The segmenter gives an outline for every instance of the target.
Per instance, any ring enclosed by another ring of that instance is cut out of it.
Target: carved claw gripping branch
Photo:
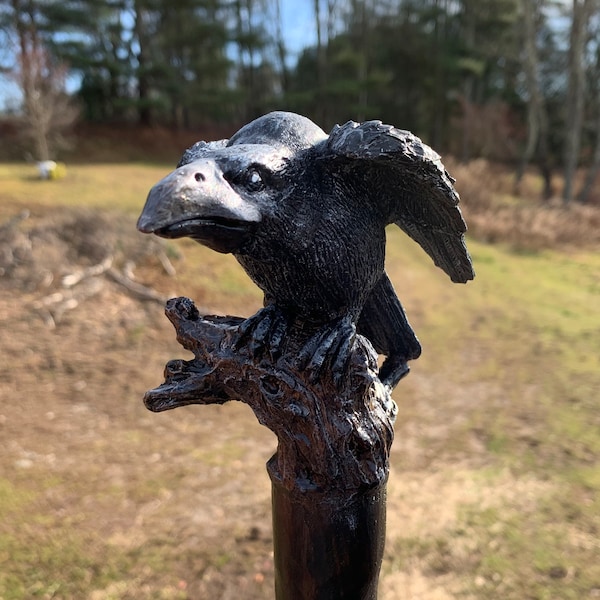
[[[278,600],[375,599],[384,538],[385,488],[396,407],[389,394],[422,350],[384,269],[386,225],[395,223],[414,239],[455,282],[465,282],[475,276],[464,240],[465,225],[458,207],[458,195],[437,154],[412,134],[375,121],[337,126],[328,135],[304,116],[276,111],[249,123],[228,140],[197,143],[185,152],[176,170],[152,188],[137,227],[142,231],[169,238],[188,236],[219,252],[233,253],[253,281],[265,292],[265,307],[249,318],[201,316],[190,299],[170,299],[165,312],[175,327],[178,341],[195,355],[191,361],[171,361],[165,368],[165,383],[144,396],[147,408],[159,411],[190,404],[223,403],[236,398],[250,405],[259,421],[277,434],[278,450],[267,466],[273,483],[273,504],[276,594]],[[377,352],[386,356],[381,368],[377,369]]]
[[[269,465],[270,474],[289,489],[313,490],[331,487],[331,481],[340,480],[345,488],[370,487],[379,483],[387,472],[389,450],[392,442],[395,405],[377,377],[376,357],[369,342],[361,336],[355,336],[351,359],[341,388],[334,383],[331,372],[325,371],[317,382],[294,368],[293,359],[286,350],[278,361],[256,360],[247,347],[236,350],[241,320],[234,317],[201,316],[192,301],[186,298],[168,300],[166,314],[176,328],[178,342],[195,355],[191,361],[176,360],[166,364],[164,384],[146,394],[144,400],[147,407],[156,412],[190,404],[221,404],[231,400],[241,400],[251,407],[260,422],[276,434],[279,442],[277,453]],[[357,459],[348,464],[348,452]]]

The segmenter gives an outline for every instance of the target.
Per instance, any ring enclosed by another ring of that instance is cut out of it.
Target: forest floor
[[[66,180],[39,183],[26,168],[0,164],[0,440],[0,599],[180,600],[273,599],[273,566],[269,480],[264,466],[277,444],[243,403],[187,407],[160,414],[149,413],[141,403],[145,391],[161,384],[164,365],[170,358],[186,358],[163,312],[163,298],[185,294],[209,313],[249,316],[261,306],[261,295],[231,257],[219,255],[188,241],[164,244],[135,232],[135,220],[150,186],[168,170],[164,167],[103,165],[70,167]],[[393,395],[399,407],[388,491],[386,548],[380,587],[381,600],[536,599],[576,600],[600,597],[600,257],[591,247],[533,250],[468,240],[478,277],[466,286],[452,286],[416,245],[399,232],[390,229],[386,264],[425,351]],[[29,215],[7,227],[7,221],[25,210]]]

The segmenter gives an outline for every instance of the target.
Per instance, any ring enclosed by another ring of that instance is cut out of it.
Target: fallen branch
[[[113,260],[113,256],[108,256],[100,263],[64,276],[62,279],[62,287],[70,288],[76,285],[85,279],[102,274],[112,267]]]
[[[95,276],[76,288],[69,288],[63,291],[50,294],[33,303],[33,307],[40,312],[44,321],[50,328],[54,328],[60,321],[65,313],[78,307],[82,301],[98,294],[104,289],[104,283],[102,279]]]
[[[125,288],[130,293],[139,299],[157,302],[163,304],[167,301],[167,297],[148,287],[134,281],[118,271],[113,267],[111,267],[105,271],[107,276],[108,276],[114,281]]]
[[[172,277],[176,276],[176,272],[175,268],[162,248],[159,248],[156,254],[163,268],[167,274]]]

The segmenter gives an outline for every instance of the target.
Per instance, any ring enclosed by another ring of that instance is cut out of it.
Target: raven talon
[[[356,336],[355,328],[352,329],[351,335],[341,338],[339,346],[335,353],[335,358],[332,365],[332,369],[335,386],[339,389],[342,386],[354,348]]]
[[[408,375],[410,368],[405,358],[400,356],[389,356],[384,362],[379,372],[379,379],[388,388],[393,389],[399,382],[402,379]]]
[[[258,357],[266,351],[274,362],[280,355],[282,342],[284,338],[286,330],[286,320],[282,313],[273,305],[269,305],[242,322],[239,327],[239,336],[234,345],[236,351],[246,347],[252,357]]]
[[[349,317],[343,317],[334,323],[326,325],[313,336],[305,345],[299,354],[296,363],[297,368],[306,371],[311,383],[315,383],[319,378],[326,363],[330,364],[334,380],[337,386],[341,384],[348,365],[353,348],[356,334],[356,328]]]

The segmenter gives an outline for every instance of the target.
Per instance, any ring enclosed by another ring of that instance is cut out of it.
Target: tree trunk
[[[448,10],[446,4],[446,0],[435,0],[435,5],[436,15],[434,23],[433,46],[432,50],[434,57],[434,82],[433,99],[434,107],[430,133],[430,146],[437,148],[443,148],[445,140],[444,137],[444,125],[446,121],[446,83],[447,71],[444,67],[444,47],[446,43],[447,31],[447,18]]]
[[[584,203],[588,201],[599,172],[600,170],[600,109],[598,113],[595,126],[596,140],[592,162],[587,172],[585,180],[581,190],[577,196],[577,201]]]
[[[471,155],[472,115],[471,108],[474,104],[475,76],[470,70],[463,75],[463,127],[461,145],[461,161],[465,163],[469,162]],[[465,19],[463,34],[466,46],[472,51],[475,46],[475,38],[476,18],[473,12],[473,7],[467,3],[464,8],[464,21]]]
[[[282,28],[281,0],[275,0],[276,20],[276,38],[277,54],[279,62],[281,75],[281,87],[284,98],[285,98],[289,90],[289,76],[287,64],[287,53],[284,36]]]
[[[366,118],[368,99],[367,81],[369,62],[369,18],[371,11],[371,7],[367,4],[367,0],[360,1],[354,0],[352,2],[353,19],[355,23],[356,38],[355,39],[355,46],[358,56],[356,75],[358,90],[356,100],[357,106],[356,119],[363,122]]]
[[[325,73],[326,62],[325,49],[323,43],[323,35],[321,23],[321,5],[320,0],[314,0],[314,11],[317,39],[316,57],[317,61],[317,78],[316,101],[316,110],[317,120],[322,126],[326,126],[327,114],[326,100],[324,96],[324,87],[326,78]]]
[[[269,468],[272,484],[273,533],[274,540],[275,600],[377,600],[377,588],[384,547],[386,516],[386,480],[378,485],[345,495],[335,488],[315,491],[309,490],[287,489]]]
[[[596,118],[594,126],[595,141],[595,145],[591,163],[588,169],[584,183],[577,197],[578,201],[584,203],[588,202],[600,169],[600,83],[598,83],[598,77],[600,74],[600,48],[596,48],[596,57],[594,69],[594,97]],[[594,35],[598,35],[597,28]]]
[[[135,23],[134,28],[139,46],[139,51],[137,55],[138,64],[137,73],[138,116],[139,125],[148,126],[152,125],[152,114],[149,103],[151,87],[147,72],[146,41],[146,33],[144,23],[144,9],[140,4],[139,0],[134,3],[135,13]]]
[[[569,72],[567,106],[567,113],[565,137],[564,176],[563,201],[568,204],[573,198],[574,180],[578,163],[580,150],[584,103],[584,88],[585,84],[584,61],[584,54],[588,21],[592,2],[588,0],[573,0],[573,10],[570,36],[569,57]]]
[[[471,100],[473,93],[474,84],[472,75],[468,74],[465,78],[463,85],[463,99],[462,103],[463,115],[463,127],[461,143],[461,162],[465,164],[469,162],[471,155],[471,138],[472,104]]]
[[[524,63],[524,68],[528,93],[527,112],[527,141],[515,175],[515,190],[517,194],[524,173],[536,150],[540,136],[542,113],[542,101],[538,81],[538,57],[536,41],[537,31],[533,4],[534,0],[521,0],[523,23]]]

